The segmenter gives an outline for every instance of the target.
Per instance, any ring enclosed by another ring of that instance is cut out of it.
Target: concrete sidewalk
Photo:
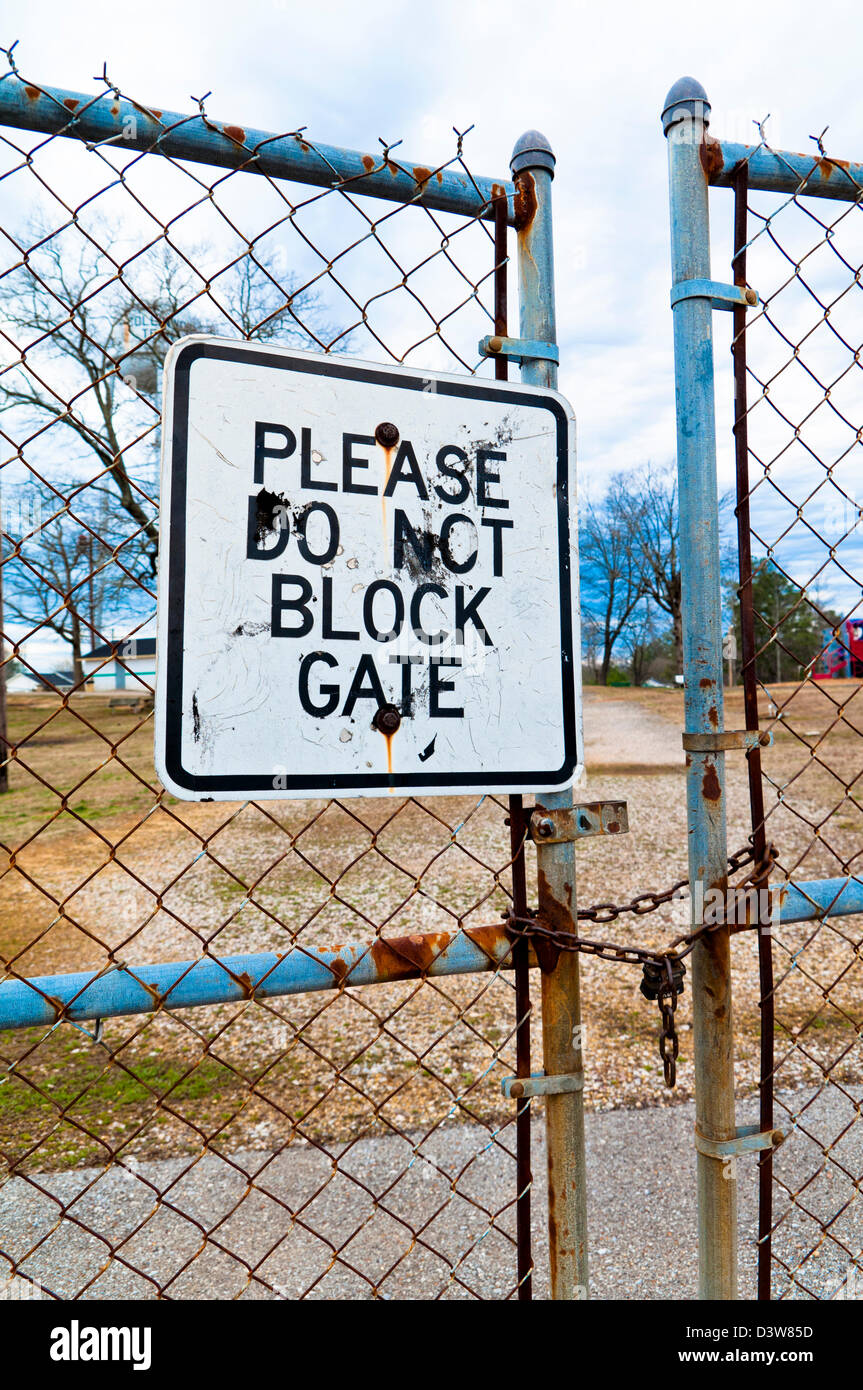
[[[116,1169],[100,1177],[96,1169],[10,1180],[0,1191],[0,1250],[20,1262],[20,1270],[65,1299],[84,1291],[85,1298],[153,1297],[161,1284],[172,1298],[274,1297],[239,1261],[252,1265],[283,1297],[372,1298],[374,1285],[389,1299],[504,1297],[514,1284],[513,1245],[484,1214],[502,1208],[515,1190],[513,1161],[478,1126],[444,1129],[421,1147],[431,1163],[413,1156],[408,1142],[393,1138],[363,1140],[349,1149],[338,1170],[315,1149],[297,1146],[275,1158],[261,1152],[187,1159],[140,1163],[137,1178]],[[587,1115],[588,1168],[590,1176],[591,1293],[594,1298],[681,1300],[696,1295],[696,1224],[692,1105]],[[800,1130],[777,1154],[777,1166],[789,1187],[808,1186],[784,1223],[776,1245],[792,1267],[819,1242],[819,1228],[806,1210],[827,1220],[849,1203],[830,1229],[851,1249],[863,1248],[863,1211],[850,1180],[863,1172],[863,1138],[859,1087],[855,1092],[858,1119],[840,1139],[856,1108],[836,1089],[808,1104],[812,1093],[784,1099],[824,1144],[837,1139],[829,1165]],[[754,1296],[755,1159],[739,1163],[741,1298]],[[542,1116],[536,1122],[534,1227],[535,1297],[547,1297]],[[846,1274],[847,1258],[832,1239],[800,1269],[802,1284],[823,1297],[835,1291]],[[739,1123],[752,1122],[758,1114],[752,1101],[740,1105]],[[511,1209],[498,1222],[503,1231],[513,1230]],[[276,1194],[295,1210],[296,1221],[269,1194]],[[341,1249],[341,1259],[332,1264],[330,1242]],[[257,1174],[254,1191],[247,1193],[248,1174]]]

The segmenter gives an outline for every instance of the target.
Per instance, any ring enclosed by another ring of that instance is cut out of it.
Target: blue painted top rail
[[[278,135],[213,119],[201,113],[183,115],[132,102],[108,92],[93,95],[33,85],[11,71],[0,78],[0,125],[74,138],[94,145],[110,141],[120,150],[147,151],[176,159],[232,168],[320,187],[345,187],[350,193],[402,203],[415,202],[430,209],[492,220],[494,198],[507,196],[510,223],[514,225],[514,187],[511,182],[470,175],[462,169],[439,169],[411,161],[318,144],[297,133]]]
[[[819,155],[776,151],[767,148],[723,141],[709,140],[703,158],[711,186],[730,187],[735,168],[745,161],[748,165],[749,189],[854,202],[863,195],[863,164],[831,159]]]
[[[0,1030],[53,1024],[60,1018],[74,1023],[154,1012],[161,1007],[170,1010],[382,983],[395,980],[512,969],[511,944],[503,923],[450,933],[422,934],[328,948],[299,947],[282,956],[267,953],[118,967],[106,972],[93,971],[0,982]],[[844,878],[778,885],[779,922],[786,924],[863,913],[863,881]]]

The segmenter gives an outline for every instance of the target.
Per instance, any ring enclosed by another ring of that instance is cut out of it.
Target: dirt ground
[[[494,798],[244,804],[180,804],[159,789],[152,770],[152,717],[89,695],[69,702],[23,696],[10,699],[10,724],[19,749],[1,811],[0,953],[8,976],[22,977],[242,952],[278,951],[498,922],[507,902],[509,853],[504,804]],[[512,975],[503,972],[356,989],[106,1021],[101,1044],[69,1024],[0,1035],[2,1153],[10,1170],[21,1172],[97,1164],[116,1154],[160,1159],[208,1148],[211,1152],[432,1128],[458,1121],[506,1125],[512,1114],[500,1095],[500,1079],[514,1070]],[[628,801],[629,836],[585,841],[578,849],[579,904],[628,900],[639,892],[669,886],[686,874],[686,823],[681,691],[592,688],[585,692],[586,774],[578,795]],[[776,742],[764,753],[771,827],[784,875],[800,880],[859,872],[863,823],[858,792],[863,756],[858,682],[830,682],[830,689],[777,687],[761,713]],[[846,917],[828,925],[783,926],[776,944],[778,1085],[793,1090],[829,1075],[843,1085],[863,1079],[860,920]],[[654,1107],[692,1096],[689,991],[679,1005],[681,1052],[676,1092],[665,1091],[657,1047],[658,1011],[639,994],[637,967],[583,959],[588,1108]],[[758,974],[754,939],[743,933],[733,944],[738,1080],[741,1095],[753,1094],[758,1076]],[[583,934],[656,946],[682,930],[680,907],[628,918]],[[727,755],[729,849],[745,845],[749,828],[745,757]],[[742,693],[727,692],[725,727],[742,727]],[[538,972],[533,972],[535,1056],[540,1057]],[[529,848],[528,883],[536,881]]]

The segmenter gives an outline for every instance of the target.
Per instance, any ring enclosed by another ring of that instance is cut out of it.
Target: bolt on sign
[[[581,761],[580,660],[574,515],[574,421],[567,401],[551,390],[405,369],[208,337],[192,337],[173,346],[165,367],[155,763],[165,787],[184,800],[551,790],[568,785]]]

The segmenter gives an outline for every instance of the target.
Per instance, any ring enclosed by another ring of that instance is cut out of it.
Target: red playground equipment
[[[818,664],[819,668],[815,673],[815,679],[854,678],[863,678],[863,618],[845,619],[839,627],[837,636],[831,628],[824,631],[825,648]]]

